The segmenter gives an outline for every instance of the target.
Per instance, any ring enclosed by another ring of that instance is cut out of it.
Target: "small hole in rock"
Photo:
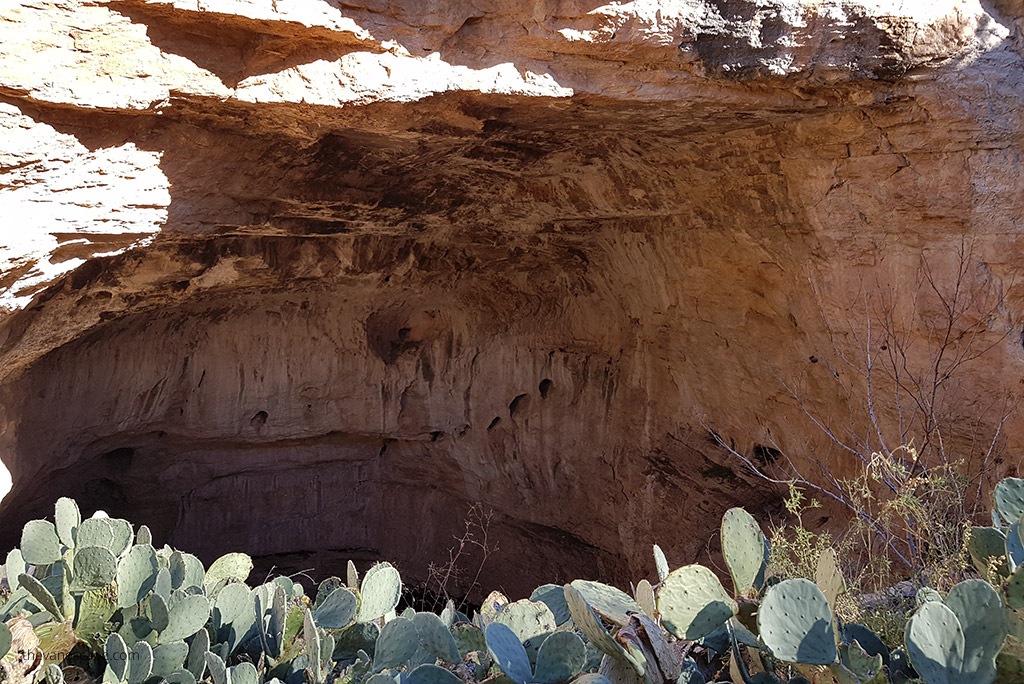
[[[762,466],[766,466],[778,460],[782,454],[778,449],[762,445],[755,445],[753,449],[753,454],[755,458]]]
[[[552,387],[554,383],[549,379],[545,379],[540,382],[539,387],[539,391],[542,398],[546,398]]]
[[[490,423],[487,428],[487,431],[491,431],[499,425],[501,421],[501,417],[495,417]]]
[[[269,417],[269,415],[266,411],[259,411],[251,418],[250,423],[253,426],[259,428],[266,424]]]
[[[518,412],[523,409],[525,409],[528,404],[529,395],[525,394],[522,394],[515,397],[509,405],[509,410],[510,416],[514,416]]]

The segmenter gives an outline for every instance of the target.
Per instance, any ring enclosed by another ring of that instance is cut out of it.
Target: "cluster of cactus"
[[[540,587],[527,599],[513,601],[494,591],[471,618],[449,602],[441,614],[398,609],[404,592],[399,572],[386,562],[372,566],[361,579],[350,561],[346,578],[329,578],[308,595],[301,584],[283,576],[253,588],[246,584],[254,564],[244,553],[227,554],[206,568],[198,558],[166,546],[157,549],[145,525],[136,530],[127,521],[100,517],[83,520],[74,500],[57,501],[54,522],[35,520],[24,526],[20,547],[7,554],[0,610],[0,677],[14,684],[63,684],[84,674],[108,684],[480,684],[706,684],[705,669],[681,653],[680,644],[699,643],[726,665],[734,683],[950,684],[1024,681],[1024,480],[1008,479],[998,485],[992,527],[974,528],[970,548],[979,570],[989,578],[963,581],[945,595],[924,588],[906,628],[904,647],[890,650],[865,626],[842,622],[832,608],[846,589],[834,552],[822,553],[814,580],[773,578],[768,573],[769,544],[758,523],[742,508],[727,510],[721,526],[722,551],[731,579],[731,592],[706,566],[688,565],[671,571],[662,549],[654,546],[656,581],[641,580],[630,593],[586,579]]]

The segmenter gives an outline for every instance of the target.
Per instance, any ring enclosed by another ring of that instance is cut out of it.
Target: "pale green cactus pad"
[[[724,514],[721,524],[721,535],[723,555],[732,577],[736,593],[741,596],[750,595],[765,564],[765,537],[760,527],[751,515],[741,508],[731,508]]]
[[[814,665],[830,665],[837,660],[837,654],[832,611],[823,593],[813,582],[800,578],[786,580],[772,587],[767,593],[758,611],[757,622],[761,638],[776,658],[787,662]]]
[[[657,607],[665,627],[670,633],[680,639],[695,640],[702,638],[721,626],[738,611],[738,606],[731,596],[727,593],[718,578],[708,568],[698,565],[688,565],[671,572],[662,584],[657,593]]]

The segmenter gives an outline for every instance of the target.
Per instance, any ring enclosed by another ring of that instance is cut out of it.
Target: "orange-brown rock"
[[[857,456],[840,448],[824,431],[868,454],[881,443],[929,434],[907,397],[926,396],[934,350],[949,348],[932,405],[946,452],[989,480],[1013,469],[1024,434],[1024,417],[1012,411],[1022,395],[1022,76],[1020,3],[767,0],[506,1],[308,0],[16,0],[0,5],[0,358],[0,457],[14,482],[0,509],[0,543],[16,543],[19,526],[64,495],[151,526],[156,539],[212,557],[228,549],[250,551],[266,567],[329,573],[346,559],[392,558],[413,581],[446,562],[470,512],[490,511],[485,582],[519,595],[537,583],[587,575],[621,582],[651,574],[650,544],[659,541],[675,564],[702,557],[726,507],[745,504],[765,521],[778,509],[779,491],[751,474],[741,457],[779,477],[791,464],[823,483],[818,461],[840,475],[855,472]],[[912,340],[905,363],[886,354],[885,321]],[[885,368],[906,369],[898,386]]]

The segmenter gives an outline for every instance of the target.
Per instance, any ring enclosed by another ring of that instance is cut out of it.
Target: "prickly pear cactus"
[[[1019,520],[1024,513],[1024,479],[1012,477],[1004,479],[997,484],[994,490],[994,498],[997,510],[1003,520],[1011,522]]]
[[[535,674],[532,681],[538,684],[555,684],[568,681],[581,672],[586,660],[586,651],[584,643],[577,635],[571,632],[562,631],[550,634],[542,643],[537,654],[536,661]]]
[[[379,563],[371,568],[363,578],[360,595],[362,602],[359,608],[358,621],[367,622],[381,618],[395,609],[399,602],[401,596],[402,584],[398,571],[388,563]]]
[[[923,602],[906,626],[905,641],[910,659],[915,668],[929,684],[966,684],[970,682],[985,684],[992,682],[996,675],[996,657],[1002,647],[1007,631],[1002,600],[999,595],[988,583],[981,580],[968,580],[953,587],[944,601],[935,600]]]
[[[61,556],[60,542],[54,524],[44,520],[32,520],[24,526],[21,541],[21,552],[26,563],[33,565],[50,565],[60,560]]]
[[[436,659],[451,664],[460,663],[462,659],[460,655],[458,646],[450,630],[440,618],[433,613],[418,613],[412,618],[418,632],[422,648]]]
[[[581,594],[572,585],[566,585],[564,589],[566,599],[574,623],[594,647],[613,659],[626,662],[635,670],[637,675],[642,675],[644,669],[643,664],[629,654],[624,648],[608,631],[602,624],[598,616],[588,604]]]
[[[670,572],[670,567],[663,551],[659,545],[655,544],[653,546],[653,552],[655,560],[656,571],[660,582],[664,582]]]
[[[352,592],[344,588],[337,588],[327,596],[314,612],[313,617],[317,624],[325,629],[343,629],[349,626],[355,619],[358,608],[358,600]]]
[[[410,620],[398,617],[384,625],[376,642],[376,648],[373,660],[373,667],[375,672],[379,672],[385,669],[401,666],[414,656],[420,644],[419,635],[414,623]]]
[[[526,651],[517,635],[507,626],[498,622],[493,622],[486,629],[486,643],[491,656],[503,673],[518,684],[525,684],[531,681],[533,675]]]
[[[824,594],[813,582],[801,578],[785,580],[769,589],[758,611],[757,622],[761,637],[774,656],[782,661],[813,665],[830,665],[837,660],[836,638],[833,629],[833,614]]]
[[[763,573],[766,562],[766,539],[760,527],[750,514],[741,508],[731,508],[724,514],[721,524],[721,534],[723,555],[732,577],[736,594],[740,596],[750,595],[758,582],[759,577],[763,580]]]
[[[623,626],[629,622],[630,615],[643,611],[636,601],[627,594],[616,588],[602,583],[582,580],[575,580],[571,584],[598,615],[610,622]]]
[[[991,563],[996,562],[996,571],[1001,577],[1010,574],[1006,558],[1006,535],[1003,530],[992,527],[971,527],[968,551],[977,571],[983,576],[987,573]]]
[[[688,565],[671,572],[663,582],[657,593],[657,608],[666,629],[679,639],[696,640],[708,635],[720,627],[738,611],[738,605],[725,590],[719,580],[708,568],[698,565]]]
[[[494,618],[492,622],[499,622],[509,627],[521,641],[525,641],[535,636],[552,632],[557,628],[555,618],[546,604],[527,600],[521,600],[509,604],[503,607]]]
[[[563,585],[545,584],[534,590],[530,597],[530,601],[535,602],[541,602],[548,606],[549,609],[554,617],[556,625],[561,626],[570,620],[571,616],[565,598]]]

